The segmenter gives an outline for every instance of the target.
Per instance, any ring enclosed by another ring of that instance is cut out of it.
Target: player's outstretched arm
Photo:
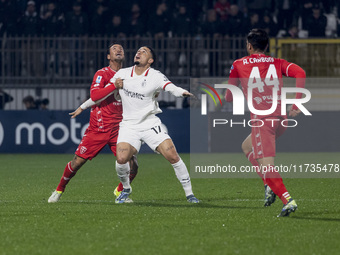
[[[192,94],[186,90],[182,88],[178,87],[171,83],[169,83],[165,86],[163,87],[164,91],[170,92],[170,93],[176,97],[189,97],[194,95]]]
[[[72,117],[70,118],[74,118],[82,113],[83,111],[84,110],[91,107],[92,106],[96,104],[96,102],[95,102],[90,98],[87,100],[81,105],[73,112],[72,112],[68,114]]]

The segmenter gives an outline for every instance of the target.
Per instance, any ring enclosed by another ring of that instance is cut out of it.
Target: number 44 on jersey
[[[260,72],[259,68],[257,66],[253,67],[248,80],[247,81],[247,97],[248,107],[251,113],[258,115],[268,115],[272,113],[276,110],[278,103],[278,92],[280,88],[280,82],[274,65],[271,64],[268,69],[265,79],[261,79]],[[304,88],[287,87],[285,88],[281,88],[281,114],[286,116],[286,109],[287,104],[294,104],[306,115],[313,115],[302,105],[307,102],[311,99],[311,95],[310,91]],[[243,93],[241,89],[234,85],[220,84],[215,84],[215,88],[229,89],[232,94],[233,98],[233,115],[244,115],[244,97]],[[253,105],[253,90],[257,89],[259,93],[263,93],[266,87],[272,87],[272,105],[270,109],[266,110],[257,110]],[[305,95],[305,97],[297,99],[287,98],[287,93],[300,93]]]

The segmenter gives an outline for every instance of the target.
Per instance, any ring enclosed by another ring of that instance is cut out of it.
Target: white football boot
[[[62,194],[63,192],[55,190],[49,198],[48,201],[48,203],[55,203],[59,201],[61,196],[62,196]]]

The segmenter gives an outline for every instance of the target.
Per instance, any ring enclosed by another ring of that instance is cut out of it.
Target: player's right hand
[[[83,109],[80,107],[79,107],[73,112],[72,112],[68,114],[72,117],[70,118],[74,118],[79,115],[83,112]]]

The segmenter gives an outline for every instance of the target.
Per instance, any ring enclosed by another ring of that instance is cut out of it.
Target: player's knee
[[[83,158],[79,157],[76,155],[71,162],[71,165],[72,169],[77,170],[81,168],[86,162],[87,160]]]
[[[177,163],[180,159],[179,155],[176,153],[169,155],[167,158],[170,163],[173,164]]]
[[[128,162],[128,158],[124,155],[118,155],[117,153],[117,158],[116,159],[118,164],[126,164]]]

